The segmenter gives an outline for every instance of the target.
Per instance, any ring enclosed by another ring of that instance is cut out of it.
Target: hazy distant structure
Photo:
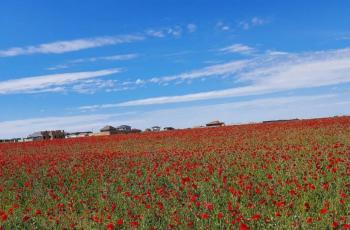
[[[261,122],[264,123],[268,123],[283,122],[298,121],[300,120],[296,118],[294,119],[285,119],[281,120],[283,119],[275,120],[268,120]]]
[[[115,127],[108,125],[106,126],[101,129],[100,130],[100,134],[103,135],[112,135],[117,133],[117,129]]]
[[[131,126],[127,125],[123,125],[119,126],[115,129],[120,132],[125,132],[126,133],[131,132],[132,128],[131,130]]]
[[[215,121],[213,121],[206,124],[206,127],[218,127],[225,126],[225,123],[217,120]]]
[[[23,142],[24,139],[22,138],[12,138],[10,139],[0,139],[0,143],[12,143]]]
[[[29,135],[26,139],[26,141],[30,141],[45,140],[61,139],[65,138],[65,134],[64,130],[52,130],[50,131],[42,131],[34,132],[34,133]]]
[[[141,133],[142,131],[142,130],[134,128],[132,130],[131,128],[131,133]]]
[[[92,135],[92,131],[82,131],[80,132],[76,132],[66,133],[66,136],[64,137],[69,138],[74,138],[85,137],[90,136]]]
[[[159,126],[154,126],[150,129],[154,132],[157,132],[161,130],[161,127]]]
[[[93,136],[108,135],[119,134],[136,133],[141,132],[141,130],[137,129],[132,129],[132,127],[128,125],[121,125],[117,127],[113,127],[113,126],[108,125],[104,127],[100,130],[100,133],[93,134],[95,135]]]

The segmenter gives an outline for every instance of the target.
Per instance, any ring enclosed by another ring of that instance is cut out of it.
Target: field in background
[[[121,135],[39,142],[0,145],[0,229],[73,229],[105,229],[135,228],[144,229],[190,228],[211,229],[324,229],[328,227],[338,229],[350,229],[350,117],[334,118],[263,124],[258,124],[140,134]]]

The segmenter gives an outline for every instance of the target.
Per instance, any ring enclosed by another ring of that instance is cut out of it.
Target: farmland
[[[127,229],[131,228],[144,229],[324,229],[350,229],[350,117],[345,117],[262,124],[254,124],[213,128],[178,130],[173,131],[60,140],[5,144],[0,144],[0,229]]]

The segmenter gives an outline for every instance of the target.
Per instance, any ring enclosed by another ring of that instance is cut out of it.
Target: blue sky
[[[180,128],[200,125],[209,121],[219,119],[229,123],[253,122],[268,119],[307,118],[350,114],[350,1],[342,1],[282,1],[139,1],[67,1],[16,1],[5,0],[0,2],[0,102],[1,106],[0,121],[0,138],[25,136],[35,131],[49,129],[64,129],[68,131],[97,130],[106,124],[115,125],[128,124],[141,129],[155,125],[172,126]]]

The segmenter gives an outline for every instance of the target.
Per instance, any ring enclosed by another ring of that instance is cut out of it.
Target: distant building
[[[78,132],[66,133],[66,138],[71,138],[86,137],[92,135],[92,132],[90,131],[86,131],[84,132]]]
[[[131,133],[140,133],[143,132],[139,129],[137,129],[133,128],[132,130],[131,128]]]
[[[52,131],[45,131],[51,140],[54,139],[61,139],[65,138],[65,134],[64,130],[56,130]]]
[[[108,125],[104,127],[100,130],[101,135],[110,135],[115,134],[117,133],[117,129],[115,127]]]
[[[23,142],[29,142],[33,141],[33,139],[28,137],[27,138],[23,138]]]
[[[146,127],[145,132],[150,132],[153,131],[149,128],[147,128]]]
[[[89,136],[106,136],[111,135],[107,132],[99,132],[95,133],[93,133]]]
[[[22,139],[20,138],[13,138],[11,139],[0,139],[0,143],[13,143],[22,142]]]
[[[295,121],[299,121],[299,119],[295,118],[297,119],[285,119],[281,120],[283,119],[277,120],[270,120],[264,121],[261,123],[269,123],[282,122]]]
[[[26,141],[46,140],[60,139],[65,138],[65,134],[64,130],[54,130],[50,131],[42,131],[36,132],[32,134],[29,135],[26,139]]]
[[[218,127],[223,126],[226,124],[223,122],[221,122],[217,120],[218,121],[213,121],[206,124],[206,127]]]
[[[41,131],[37,132],[35,132],[29,135],[27,138],[28,142],[29,141],[44,140],[45,138],[45,137]]]
[[[170,131],[171,130],[175,130],[175,128],[171,127],[164,127],[163,130]]]
[[[154,132],[157,132],[161,130],[161,127],[159,126],[154,126],[150,129]]]
[[[118,131],[123,133],[127,133],[131,132],[132,128],[131,130],[131,126],[127,125],[122,125],[120,126],[119,126],[115,129]]]

